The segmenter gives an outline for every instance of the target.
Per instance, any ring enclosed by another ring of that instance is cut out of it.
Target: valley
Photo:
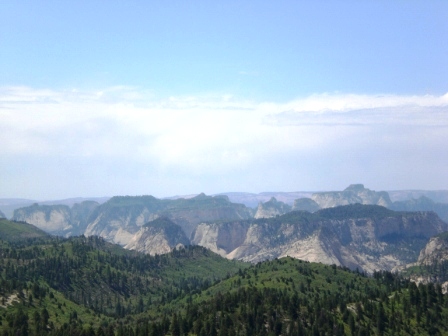
[[[87,200],[71,205],[32,205],[14,210],[12,220],[0,219],[0,330],[3,335],[356,335],[425,335],[446,334],[448,317],[448,245],[447,240],[448,224],[444,220],[446,204],[435,202],[423,195],[416,199],[392,201],[387,192],[375,192],[358,185],[353,185],[340,192],[315,193],[288,204],[272,197],[252,208],[231,201],[227,195],[209,196],[201,194],[187,198],[160,199],[150,196],[116,196],[102,203]]]

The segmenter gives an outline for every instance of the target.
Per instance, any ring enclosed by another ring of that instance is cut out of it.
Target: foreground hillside
[[[21,240],[29,238],[35,238],[48,236],[48,234],[33,225],[27,223],[21,222],[16,222],[10,221],[4,218],[0,218],[0,239],[6,241],[14,241]]]
[[[77,237],[69,239],[39,238],[10,242],[0,241],[0,333],[4,335],[252,335],[448,335],[448,297],[442,294],[441,287],[430,284],[417,286],[389,272],[380,272],[371,277],[339,267],[306,262],[291,258],[283,258],[252,265],[227,260],[201,247],[183,248],[161,256],[151,256],[126,250],[96,237]]]
[[[214,282],[231,275],[248,265],[239,262],[229,261],[201,247],[187,247],[162,256],[152,256],[126,250],[116,245],[111,244],[98,237],[75,237],[67,239],[47,237],[0,241],[0,329],[16,335],[26,335],[25,329],[38,335],[57,330],[67,325],[72,329],[85,329],[90,326],[108,326],[125,317],[136,316],[140,313],[208,287]],[[73,331],[67,334],[78,334]]]
[[[154,323],[151,327],[161,333],[199,335],[442,335],[448,334],[448,297],[442,294],[441,287],[430,284],[417,286],[389,272],[377,272],[371,277],[339,267],[305,262],[289,257],[257,264],[226,280],[222,281],[187,300],[182,300],[176,307],[184,307],[182,311],[172,310],[170,324],[163,325],[163,321]]]

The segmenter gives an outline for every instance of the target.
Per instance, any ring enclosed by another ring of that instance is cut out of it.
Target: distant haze
[[[25,2],[5,0],[0,11],[0,149],[0,198],[21,198],[42,200],[121,195],[152,195],[159,197],[205,193],[209,195],[226,192],[307,191],[340,190],[353,183],[362,183],[374,190],[448,190],[448,43],[443,43],[448,35],[448,1],[306,2],[288,1],[226,2],[202,1],[191,3],[176,1],[168,3],[136,2],[131,4],[107,1],[60,3],[47,1]]]

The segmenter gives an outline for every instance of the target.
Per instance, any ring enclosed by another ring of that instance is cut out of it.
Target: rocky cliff
[[[397,266],[406,264],[417,259],[418,253],[432,235],[448,230],[448,226],[435,213],[429,212],[409,213],[392,211],[381,206],[356,204],[321,210],[313,214],[301,211],[293,212],[274,218],[198,225],[192,237],[192,243],[207,247],[224,256],[252,262],[256,262],[288,255],[296,258],[312,261],[346,266],[353,269],[357,268],[370,272],[381,269],[390,270]]]
[[[266,203],[260,202],[258,205],[254,218],[268,218],[273,217],[284,214],[291,211],[292,207],[287,204],[280,201],[277,201],[276,198],[272,197],[269,201],[265,202]]]
[[[419,198],[402,201],[397,201],[393,203],[390,207],[391,209],[399,211],[433,211],[437,213],[441,219],[448,222],[448,204],[434,202],[433,200],[425,196],[420,196]]]
[[[311,198],[318,204],[320,208],[328,208],[338,206],[358,203],[363,204],[371,204],[389,207],[392,203],[387,192],[377,192],[366,188],[361,184],[353,184],[342,191],[330,192],[314,193]]]
[[[56,235],[65,236],[79,235],[84,233],[87,222],[87,218],[90,214],[98,205],[98,203],[93,201],[86,201],[79,204],[75,204],[72,208],[66,205],[40,205],[36,203],[30,206],[21,208],[15,210],[13,215],[12,220],[25,222],[34,225],[48,233]]]
[[[315,201],[310,198],[301,198],[295,200],[292,209],[292,211],[303,211],[314,212],[320,209],[320,206]]]
[[[343,191],[315,193],[312,195],[312,199],[316,202],[319,208],[328,208],[343,205],[359,203],[362,204],[374,204],[386,207],[396,211],[435,211],[441,219],[448,222],[448,204],[435,202],[431,199],[423,195],[415,199],[414,198],[392,202],[388,193],[384,191],[378,192],[367,189],[361,184],[355,184],[350,186]],[[299,207],[294,206],[293,209],[311,211],[303,205]],[[306,199],[296,200],[297,202],[305,202]],[[413,193],[409,193],[409,195],[414,195]],[[438,195],[435,191],[434,195]],[[444,195],[440,191],[439,194]]]
[[[438,283],[442,285],[444,294],[448,292],[448,231],[431,238],[429,241],[420,252],[418,259],[415,263],[411,263],[399,269],[402,273],[416,283]]]
[[[225,220],[232,220],[247,219],[252,217],[250,209],[241,204],[231,203],[226,196],[218,196],[212,197],[201,194],[195,197],[187,199],[182,198],[173,200],[169,199],[158,199],[152,196],[124,197],[114,197],[107,202],[96,208],[90,216],[88,220],[88,225],[85,231],[86,236],[97,235],[102,237],[109,241],[124,245],[129,244],[134,236],[145,223],[149,222],[161,217],[165,217],[181,227],[187,237],[189,237],[198,224],[204,222],[213,222]]]
[[[416,265],[431,265],[442,262],[448,261],[448,233],[444,233],[431,238],[424,248],[420,252]]]
[[[6,216],[0,209],[0,218],[6,218]]]
[[[163,217],[161,217],[142,226],[138,232],[132,237],[130,241],[125,247],[127,249],[134,250],[152,255],[168,253],[178,246],[183,246],[190,245],[190,243],[184,232],[179,225],[177,225],[168,219]]]

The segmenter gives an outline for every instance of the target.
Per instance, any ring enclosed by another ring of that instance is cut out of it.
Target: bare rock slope
[[[72,208],[66,205],[40,205],[36,203],[30,206],[21,208],[15,210],[13,215],[12,220],[25,222],[34,225],[48,233],[56,235],[65,236],[78,235],[83,234],[86,226],[87,218],[90,214],[98,205],[98,203],[93,201],[85,201],[78,204],[74,204]]]
[[[114,197],[107,202],[96,208],[89,218],[87,228],[85,231],[86,236],[95,235],[100,236],[111,242],[117,243],[123,245],[128,245],[143,225],[160,217],[165,217],[181,227],[188,238],[199,223],[206,222],[213,222],[225,220],[234,220],[247,219],[252,217],[250,209],[241,204],[231,203],[226,196],[218,196],[212,197],[201,194],[195,197],[187,199],[182,198],[173,200],[169,199],[158,199],[152,196],[140,196],[134,197],[126,196]]]
[[[321,210],[313,214],[303,211],[293,212],[274,218],[197,225],[192,237],[192,243],[207,247],[228,258],[234,258],[246,261],[256,262],[288,255],[297,258],[306,260],[346,266],[353,269],[357,268],[370,272],[377,270],[391,270],[395,267],[416,260],[420,250],[431,237],[448,229],[447,225],[433,212],[406,213],[393,211],[380,206],[356,204]]]
[[[330,192],[314,193],[311,198],[322,208],[329,208],[337,206],[360,203],[361,204],[369,204],[380,205],[388,208],[392,203],[387,192],[377,192],[366,188],[361,184],[353,184],[342,191]]]
[[[266,203],[260,202],[258,205],[254,218],[268,218],[273,217],[284,214],[291,211],[292,207],[285,203],[280,201],[277,201],[275,197],[272,197],[269,201],[265,202]]]
[[[418,258],[417,262],[408,264],[400,269],[404,275],[408,277],[413,281],[417,283],[437,283],[441,284],[444,293],[448,293],[448,231],[431,238],[421,251]]]
[[[128,249],[146,253],[151,255],[168,253],[178,246],[185,246],[190,244],[188,239],[180,226],[177,225],[168,219],[163,217],[161,217],[142,226],[139,231],[135,234],[125,248]]]

